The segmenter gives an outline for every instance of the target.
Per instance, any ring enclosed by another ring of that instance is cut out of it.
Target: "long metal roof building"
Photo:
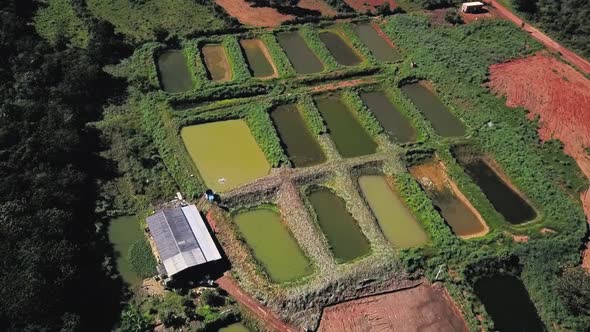
[[[162,262],[167,273],[170,277],[175,274],[190,267],[221,259],[221,256],[198,210],[194,205],[162,210],[147,218],[147,223],[151,234],[154,240]]]

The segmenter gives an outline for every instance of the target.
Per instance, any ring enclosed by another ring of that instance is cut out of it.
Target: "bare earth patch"
[[[261,27],[275,27],[288,20],[294,19],[294,16],[282,14],[275,9],[267,7],[252,7],[249,3],[244,0],[215,0],[217,4],[224,8],[225,11],[231,16],[235,17],[241,23],[247,25]]]
[[[392,0],[345,0],[346,4],[347,4],[356,11],[360,13],[364,13],[368,11],[375,12],[376,8],[380,6],[385,3],[389,3],[390,9],[394,9],[396,7],[396,3]]]
[[[300,0],[297,5],[298,7],[306,9],[319,11],[322,15],[323,16],[331,17],[336,16],[337,12],[331,7],[322,0]]]
[[[419,286],[386,294],[373,296],[346,302],[325,308],[322,317],[319,329],[320,332],[337,331],[432,331],[468,331],[467,327],[458,308],[451,303],[445,289],[441,287],[434,287],[428,284],[421,284]]]

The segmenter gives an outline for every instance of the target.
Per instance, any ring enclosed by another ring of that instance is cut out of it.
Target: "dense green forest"
[[[586,58],[590,58],[590,3],[586,0],[513,0],[513,4],[516,10],[524,14],[526,18],[531,20],[547,33],[577,51]]]
[[[109,330],[118,316],[121,284],[109,270],[104,258],[110,247],[96,226],[101,216],[95,212],[99,180],[108,180],[114,168],[97,154],[102,148],[96,131],[86,124],[100,118],[104,103],[116,103],[125,87],[122,82],[114,80],[101,69],[104,65],[118,61],[118,57],[127,54],[126,45],[119,44],[111,26],[98,21],[87,22],[89,45],[85,50],[71,47],[58,35],[53,46],[46,43],[35,31],[31,24],[36,5],[35,1],[1,1],[0,8],[0,95],[0,279],[0,326],[8,331],[78,331]]]

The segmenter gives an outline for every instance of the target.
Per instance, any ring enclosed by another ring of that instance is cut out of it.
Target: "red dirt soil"
[[[313,92],[319,92],[330,91],[348,87],[351,87],[366,83],[374,82],[376,80],[373,78],[360,78],[362,79],[357,79],[332,83],[325,84],[312,87],[311,90]]]
[[[261,304],[251,296],[243,291],[233,279],[227,275],[225,275],[215,281],[216,283],[232,297],[238,302],[246,307],[262,321],[266,323],[268,327],[275,331],[286,332],[296,332],[297,330],[282,321],[268,308]]]
[[[445,331],[469,331],[458,308],[453,304],[449,302],[450,297],[442,287],[435,287],[425,284],[419,286],[386,294],[371,296],[326,307],[323,312],[318,332],[347,331],[353,332],[370,331],[430,331],[434,332]]]
[[[293,16],[279,13],[276,9],[265,7],[251,7],[249,3],[244,0],[215,0],[215,2],[223,8],[231,16],[237,18],[240,23],[247,25],[259,27],[275,27],[286,21],[293,19]]]
[[[323,16],[332,17],[336,15],[337,13],[336,11],[322,0],[299,0],[297,7],[313,10],[319,11]]]
[[[531,36],[539,41],[549,49],[553,51],[561,53],[564,58],[586,74],[590,74],[590,62],[551,39],[551,38],[529,24],[525,24],[524,31],[528,32]],[[524,22],[521,18],[515,15],[496,0],[490,0],[491,5],[497,10],[498,14],[506,19],[511,21],[519,26]]]
[[[539,134],[542,140],[558,139],[564,143],[564,151],[575,159],[585,176],[590,180],[590,156],[584,149],[590,147],[590,81],[571,67],[553,57],[542,54],[538,54],[527,58],[490,66],[490,86],[494,91],[507,97],[507,105],[511,107],[521,106],[530,111],[529,118],[540,116],[540,125]],[[587,217],[590,224],[590,191],[580,195]],[[585,253],[585,264],[590,271],[590,248]]]
[[[396,6],[394,0],[345,0],[346,4],[347,4],[356,11],[360,13],[365,13],[368,9],[373,13],[375,12],[376,8],[380,6],[385,3],[389,3],[390,9],[394,9]]]

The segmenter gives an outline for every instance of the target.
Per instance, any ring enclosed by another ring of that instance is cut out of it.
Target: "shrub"
[[[445,15],[445,21],[451,24],[455,25],[462,24],[464,23],[463,19],[459,13],[457,9],[448,9]]]
[[[555,280],[555,285],[561,301],[565,306],[575,314],[589,316],[590,314],[590,275],[580,267],[571,267],[565,269],[560,277]]]
[[[156,262],[149,245],[145,239],[142,239],[137,241],[130,246],[128,255],[130,264],[133,271],[143,278],[147,278],[155,275],[156,271]]]

